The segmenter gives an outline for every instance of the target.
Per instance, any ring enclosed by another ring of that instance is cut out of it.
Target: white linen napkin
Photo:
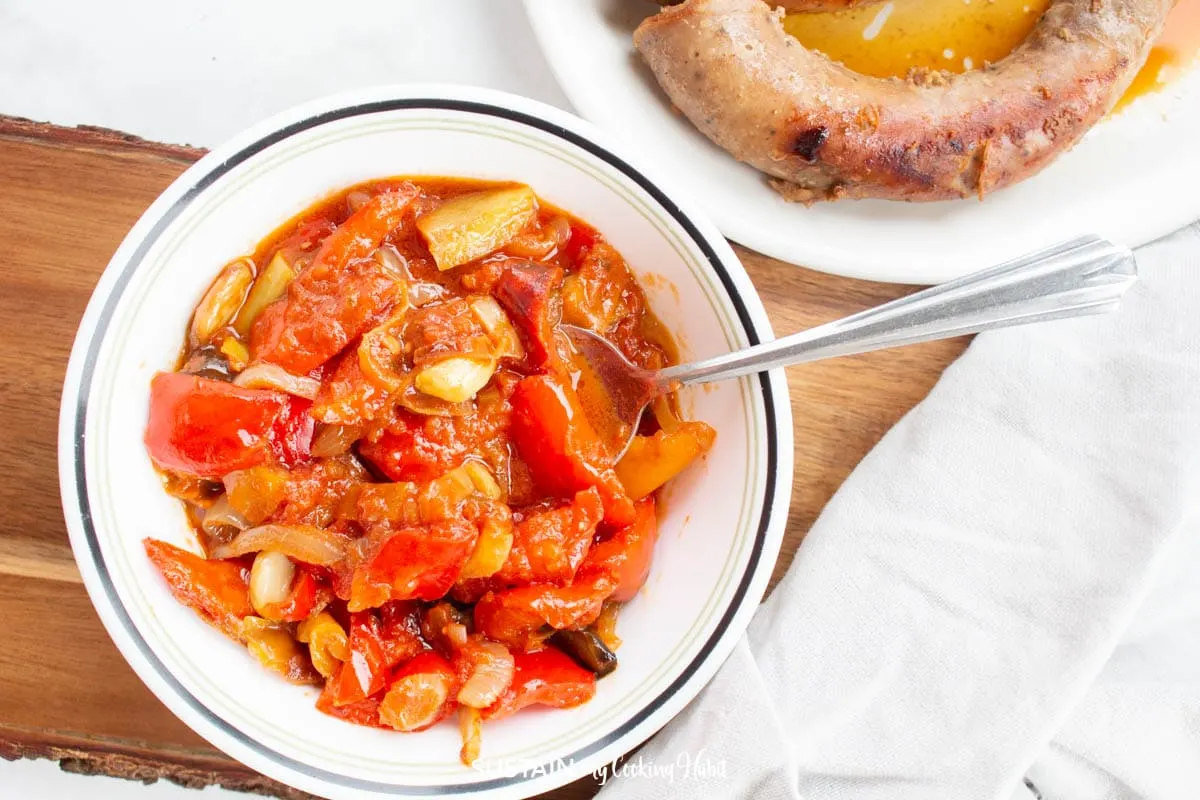
[[[1046,800],[1145,796],[1200,797],[1200,668],[1171,676],[1191,685],[1192,706],[1181,705],[1187,689],[1157,683],[1173,666],[1145,663],[1143,643],[1160,637],[1159,655],[1174,652],[1167,629],[1180,615],[1143,621],[1128,644],[1116,647],[1184,533],[1200,533],[1200,226],[1138,251],[1141,279],[1116,314],[982,334],[946,373],[931,394],[886,435],[839,490],[806,538],[789,572],[758,613],[731,658],[697,700],[635,755],[604,792],[603,799],[744,797],[816,800],[964,800],[1033,796],[1022,779],[1039,754],[1046,754],[1030,777],[1043,780]],[[1163,736],[1176,742],[1160,754],[1193,760],[1164,770],[1152,750]],[[1191,630],[1191,667],[1200,664],[1200,634]],[[1192,570],[1192,609],[1200,617],[1197,572]],[[1060,729],[1063,738],[1047,753],[1047,745]],[[1135,777],[1145,783],[1122,795]],[[1190,542],[1194,567],[1200,544]]]
[[[1200,796],[1200,520],[1192,519],[1185,527],[1153,589],[1094,684],[1028,773],[1046,800],[1130,800],[1134,798],[1193,800]]]

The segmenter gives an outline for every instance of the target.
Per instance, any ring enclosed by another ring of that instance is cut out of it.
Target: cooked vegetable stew
[[[557,326],[564,321],[601,333],[641,366],[659,367],[672,361],[672,346],[622,257],[596,230],[539,200],[529,187],[437,178],[383,180],[353,187],[308,210],[221,271],[194,311],[179,369],[153,378],[145,442],[169,492],[186,503],[205,557],[150,538],[144,548],[176,597],[289,681],[323,685],[317,708],[349,722],[404,731],[424,729],[458,711],[466,764],[479,753],[481,724],[534,704],[570,708],[593,697],[596,679],[618,668],[616,622],[619,606],[634,598],[647,576],[656,540],[656,490],[711,448],[715,432],[703,423],[681,421],[672,402],[658,402],[619,462],[603,445],[604,396],[580,375],[579,358]]]

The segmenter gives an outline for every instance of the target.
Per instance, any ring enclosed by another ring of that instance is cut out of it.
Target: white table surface
[[[519,0],[346,0],[336,3],[313,0],[112,0],[94,3],[77,0],[3,0],[0,4],[0,113],[70,125],[87,124],[110,127],[164,142],[210,147],[258,120],[307,100],[354,87],[401,82],[445,82],[471,84],[506,90],[569,108],[538,48]]]
[[[368,85],[418,81],[464,83],[505,90],[569,108],[540,53],[519,0],[344,0],[338,3],[314,0],[108,0],[0,0],[0,113],[67,125],[87,124],[114,128],[157,141],[211,147],[253,122],[301,102],[338,91]],[[149,786],[122,780],[64,774],[51,761],[0,762],[0,800],[38,800],[45,798],[180,800],[248,797],[212,788],[199,793],[162,782]]]

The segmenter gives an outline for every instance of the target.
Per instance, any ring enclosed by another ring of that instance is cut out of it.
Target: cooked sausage
[[[806,202],[844,197],[928,201],[980,195],[1034,175],[1071,146],[1116,103],[1145,60],[1175,0],[1055,0],[1026,40],[1006,59],[960,75],[915,70],[907,78],[880,79],[859,74],[802,45],[782,29],[780,14],[761,0],[689,0],[646,19],[635,32],[633,41],[671,100],[704,134],[738,158],[773,177],[772,183],[786,198]]]

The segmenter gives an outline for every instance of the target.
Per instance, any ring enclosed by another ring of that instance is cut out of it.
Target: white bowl
[[[655,562],[648,585],[621,615],[620,669],[600,682],[594,700],[574,710],[527,711],[485,727],[481,757],[473,769],[458,763],[458,729],[450,722],[418,735],[359,728],[326,716],[314,709],[315,691],[286,684],[172,598],[141,550],[143,536],[194,547],[181,505],[165,494],[142,445],[151,376],[174,365],[193,305],[224,262],[249,250],[276,226],[332,191],[363,180],[399,175],[447,175],[526,181],[544,198],[594,224],[622,252],[643,281],[652,307],[675,334],[685,358],[708,356],[772,337],[768,320],[745,272],[717,231],[688,203],[663,191],[654,172],[589,124],[549,106],[495,92],[444,86],[410,86],[364,90],[304,105],[254,127],[202,159],[171,185],[134,226],[104,272],[83,319],[67,371],[60,420],[59,453],[63,504],[75,556],[97,612],[122,653],[149,688],[190,727],[231,756],[281,782],[327,797],[445,796],[516,797],[544,791],[592,772],[647,739],[697,694],[727,656],[762,597],[783,533],[792,478],[792,428],[785,380],[778,372],[687,393],[684,408],[719,431],[710,456],[668,488]]]

